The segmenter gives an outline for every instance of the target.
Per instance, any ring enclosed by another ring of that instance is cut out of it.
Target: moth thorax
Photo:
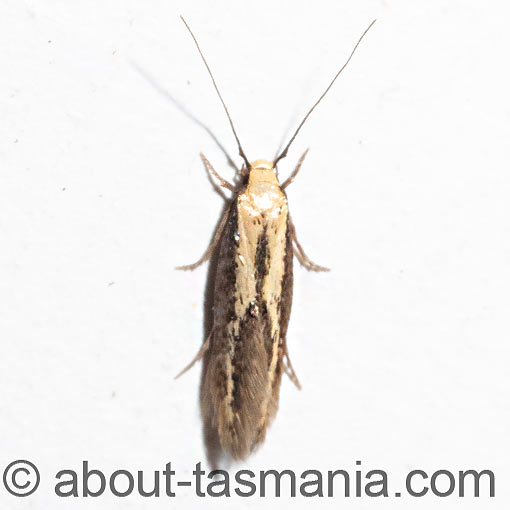
[[[263,183],[261,182],[274,183],[278,184],[275,168],[272,162],[265,160],[260,159],[250,163],[249,182],[250,184]]]

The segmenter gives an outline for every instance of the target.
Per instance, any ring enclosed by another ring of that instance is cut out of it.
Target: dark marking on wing
[[[257,302],[261,300],[262,291],[265,277],[268,273],[269,267],[268,241],[266,227],[260,235],[257,242],[257,246],[255,256],[255,276],[256,284]]]

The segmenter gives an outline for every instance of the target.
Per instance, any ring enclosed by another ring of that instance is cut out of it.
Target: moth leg
[[[189,364],[184,367],[173,379],[177,379],[186,372],[193,367],[196,362],[200,361],[208,349],[210,345],[210,337],[211,339],[213,329],[211,329],[211,333],[208,336],[206,340],[197,354]]]
[[[289,357],[287,346],[285,344],[284,357],[287,360],[282,363],[285,372],[298,389],[301,390],[301,386],[300,384]]]
[[[195,269],[210,258],[220,239],[222,234],[228,218],[229,210],[227,209],[223,214],[217,229],[207,249],[203,255],[198,261],[194,263],[189,265],[178,266],[174,269],[181,270],[193,270]]]
[[[306,156],[309,150],[307,148],[299,160],[294,170],[290,176],[285,180],[281,186],[282,189],[284,189],[291,184],[294,180],[299,171]]]
[[[300,243],[298,242],[294,225],[291,218],[289,216],[289,224],[291,236],[294,243],[294,254],[302,266],[306,268],[307,270],[319,272],[324,271],[330,271],[330,269],[316,264],[309,259]]]
[[[216,171],[211,164],[207,159],[203,153],[200,153],[200,156],[205,167],[209,174],[215,177],[219,181],[220,185],[221,186],[231,191],[234,191],[234,185],[233,185],[221,177]]]

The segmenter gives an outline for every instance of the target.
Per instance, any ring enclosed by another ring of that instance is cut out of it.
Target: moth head
[[[249,180],[250,183],[266,182],[269,183],[278,183],[277,177],[277,173],[275,165],[271,162],[266,160],[257,160],[250,163]]]

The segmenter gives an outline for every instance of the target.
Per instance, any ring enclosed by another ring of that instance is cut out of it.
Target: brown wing
[[[285,349],[285,340],[292,298],[292,242],[288,227],[288,218],[285,218],[285,251],[283,261],[272,261],[267,229],[263,221],[258,223],[260,231],[257,239],[253,273],[237,271],[240,261],[239,233],[246,225],[240,224],[236,200],[234,199],[219,250],[214,289],[214,320],[210,346],[204,358],[204,366],[201,390],[201,405],[206,441],[209,445],[215,441],[234,458],[245,458],[264,437],[268,423],[277,411],[279,390],[283,367],[282,360]],[[284,263],[281,293],[269,304],[262,294],[263,285],[274,263]],[[248,286],[248,282],[240,281],[244,278],[255,278],[256,298],[244,301],[238,290],[240,286]],[[276,329],[267,306],[278,306],[278,333],[270,333]]]

